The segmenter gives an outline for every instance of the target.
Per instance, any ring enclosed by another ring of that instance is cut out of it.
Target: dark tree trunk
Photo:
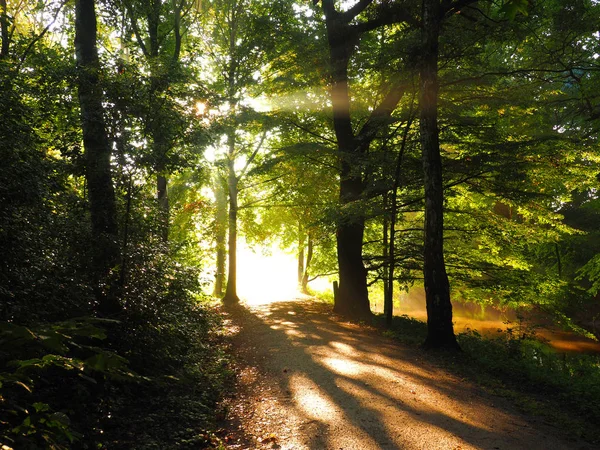
[[[9,51],[10,45],[9,26],[9,22],[7,10],[7,4],[6,0],[0,0],[0,37],[1,41],[0,52],[0,59],[7,57]]]
[[[237,218],[238,204],[237,200],[238,194],[238,180],[236,175],[234,166],[235,162],[235,130],[230,130],[228,137],[229,158],[228,161],[228,179],[229,201],[228,238],[228,256],[229,260],[226,292],[223,298],[223,303],[228,304],[234,304],[239,302],[237,291]]]
[[[96,17],[94,0],[77,0],[75,26],[76,30],[75,45],[78,70],[78,88],[86,166],[86,176],[91,218],[93,259],[92,263],[94,287],[100,314],[111,315],[120,311],[118,299],[118,277],[113,271],[120,261],[115,196],[112,181],[110,162],[111,153],[106,131],[102,101],[102,89],[99,83],[100,66],[96,44]]]
[[[149,126],[150,126],[150,136],[152,140],[152,149],[154,160],[154,168],[156,175],[156,190],[159,218],[159,231],[162,238],[163,242],[168,243],[169,227],[169,209],[168,184],[166,162],[170,145],[166,136],[167,133],[161,120],[161,105],[160,96],[164,89],[163,83],[156,74],[152,74],[150,93],[150,106],[152,110]],[[158,47],[151,45],[151,59],[158,59]]]
[[[157,199],[159,208],[160,220],[160,231],[163,242],[168,242],[169,230],[169,209],[168,186],[168,181],[163,169],[158,167],[159,173],[158,171],[156,179],[157,185]]]
[[[337,227],[337,249],[340,281],[338,293],[334,306],[334,312],[356,319],[364,319],[372,316],[368,299],[367,278],[367,272],[362,261],[362,249],[364,229],[364,218],[354,218],[353,222],[343,223]]]
[[[439,0],[423,0],[423,45],[420,72],[421,95],[420,100],[420,128],[425,188],[424,262],[424,282],[426,298],[428,334],[425,343],[427,348],[442,348],[459,349],[453,329],[449,282],[446,272],[443,251],[443,198],[442,165],[439,143],[439,133],[437,121],[438,83],[437,75],[439,36],[441,21],[441,10]]]
[[[384,213],[383,220],[383,234],[382,238],[383,250],[383,277],[384,299],[384,304],[383,306],[386,325],[389,328],[391,324],[393,309],[393,293],[388,290],[389,281],[391,274],[391,266],[393,262],[389,257],[389,215],[387,212],[389,208],[389,193],[384,193],[382,199],[382,204]],[[390,316],[388,321],[388,311]]]
[[[354,23],[357,16],[375,3],[371,0],[360,1],[346,11],[336,11],[334,0],[322,0],[322,6],[325,17],[331,68],[330,78],[333,113],[333,123],[337,141],[340,171],[340,213],[337,225],[338,260],[340,281],[338,294],[334,301],[334,311],[358,319],[372,318],[368,296],[367,281],[367,272],[363,264],[362,251],[365,217],[357,203],[363,200],[366,172],[362,162],[380,127],[386,124],[403,95],[402,86],[395,81],[391,83],[390,89],[382,101],[372,112],[368,120],[355,136],[350,115],[350,96],[348,78],[348,67],[350,59],[358,44],[361,33],[381,27],[387,24],[403,22],[409,17],[405,10],[398,10],[393,14],[385,15],[390,12],[387,2],[378,3],[375,8],[377,19],[361,23],[362,27]]]
[[[334,303],[334,312],[358,319],[363,319],[371,317],[367,286],[367,272],[363,263],[362,252],[365,218],[353,208],[348,208],[352,203],[360,201],[364,188],[360,169],[356,170],[359,159],[359,145],[355,138],[350,115],[350,97],[348,83],[348,64],[357,36],[350,32],[348,27],[336,14],[327,14],[326,20],[331,66],[331,92],[334,128],[337,140],[340,163],[340,191],[339,196],[341,212],[336,231],[339,274],[339,291]]]
[[[224,181],[220,176],[216,176],[214,181],[215,185],[216,209],[216,231],[215,235],[216,243],[216,268],[214,292],[213,295],[220,298],[223,294],[223,290],[225,278],[226,239],[227,229],[227,194],[223,185]]]

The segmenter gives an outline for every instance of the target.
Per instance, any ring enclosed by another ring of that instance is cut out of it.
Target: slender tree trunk
[[[302,233],[302,227],[303,226],[299,225],[298,251],[297,264],[297,278],[298,286],[301,287],[305,269],[304,265],[305,253],[305,241],[304,237]]]
[[[394,175],[394,179],[389,201],[390,205],[389,234],[388,267],[384,297],[384,314],[387,328],[391,327],[393,319],[393,298],[394,288],[396,225],[398,216],[398,208],[397,199],[404,153],[405,153],[408,141],[408,137],[413,121],[413,108],[411,103],[410,115],[404,130],[401,145],[396,164]]]
[[[429,348],[442,348],[459,349],[453,329],[449,282],[446,272],[443,250],[443,197],[442,164],[439,143],[439,133],[437,121],[438,83],[437,74],[439,39],[441,20],[440,0],[423,0],[423,30],[422,34],[423,44],[420,72],[421,93],[420,100],[420,128],[425,188],[424,262],[424,282],[426,297],[428,334],[424,345]]]
[[[78,70],[78,92],[80,106],[86,166],[86,177],[91,218],[93,259],[92,263],[94,288],[99,312],[105,315],[111,315],[120,311],[118,299],[118,275],[112,271],[120,262],[115,196],[112,180],[110,161],[111,153],[106,131],[102,101],[102,89],[99,83],[100,66],[96,44],[97,27],[94,0],[77,0],[76,5],[75,30],[75,45]]]
[[[310,265],[312,261],[313,255],[313,240],[310,232],[309,231],[307,241],[307,249],[306,262],[304,266],[304,272],[302,277],[301,286],[301,292],[306,294],[308,293],[309,271]]]
[[[225,269],[227,226],[227,194],[222,180],[220,176],[216,176],[214,182],[214,189],[216,200],[216,243],[216,270],[214,292],[214,297],[221,297],[223,294],[223,290],[225,278]]]
[[[9,52],[10,45],[9,26],[9,22],[7,8],[7,4],[6,0],[0,0],[0,37],[1,41],[0,52],[0,59],[7,57]]]
[[[561,277],[562,279],[562,265],[560,249],[558,242],[554,244],[555,253],[557,261],[557,274],[560,280]]]
[[[133,179],[131,174],[129,174],[127,193],[126,198],[126,206],[122,231],[123,236],[122,240],[121,259],[120,282],[120,286],[125,286],[128,267],[129,229],[133,191]]]
[[[231,130],[228,135],[228,146],[229,150],[228,167],[229,212],[228,228],[228,259],[229,257],[227,284],[225,295],[222,300],[226,304],[234,304],[239,302],[237,291],[237,215],[238,205],[237,201],[238,193],[238,180],[236,175],[234,166],[235,162],[235,130]]]
[[[164,88],[160,86],[162,83],[155,74],[151,74],[150,99],[153,117],[150,120],[150,133],[152,141],[152,146],[153,156],[155,160],[154,167],[156,174],[156,190],[159,218],[159,226],[160,234],[164,243],[168,243],[169,225],[169,209],[168,186],[166,163],[167,154],[170,146],[166,137],[166,131],[160,119],[160,95]],[[154,43],[151,46],[151,60],[157,60],[159,51],[158,44]],[[152,43],[154,40],[152,37],[155,33],[150,33]],[[154,29],[150,26],[150,30]]]
[[[393,309],[393,305],[390,309],[390,304],[393,300],[393,297],[389,297],[388,285],[388,281],[390,274],[390,265],[394,263],[389,259],[389,217],[388,213],[389,203],[389,193],[385,192],[383,195],[382,201],[384,214],[383,219],[383,234],[382,238],[383,250],[383,280],[384,302],[383,308],[384,310],[384,315],[386,319],[386,326],[389,326],[387,316],[387,310]],[[391,318],[390,323],[391,325]]]

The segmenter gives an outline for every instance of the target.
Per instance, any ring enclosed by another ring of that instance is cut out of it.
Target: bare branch
[[[266,133],[265,131],[262,135],[260,140],[257,146],[251,155],[248,159],[245,165],[240,174],[237,178],[238,181],[244,177],[248,168],[255,158],[260,150],[261,149],[266,137]]]
[[[50,28],[55,22],[60,12],[67,2],[67,0],[64,0],[60,5],[56,11],[51,22],[42,30],[42,32],[31,41],[21,56],[20,61],[17,67],[17,71],[22,66],[26,58],[36,43],[43,38]]]

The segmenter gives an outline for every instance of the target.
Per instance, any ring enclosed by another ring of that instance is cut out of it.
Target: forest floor
[[[227,310],[234,352],[238,361],[238,386],[223,406],[227,413],[222,437],[228,449],[310,449],[314,450],[435,449],[465,450],[470,449],[593,449],[592,445],[567,436],[541,419],[523,414],[509,400],[495,395],[445,369],[436,361],[436,355],[390,340],[373,328],[346,322],[331,313],[331,305],[303,299],[264,304],[242,305]]]

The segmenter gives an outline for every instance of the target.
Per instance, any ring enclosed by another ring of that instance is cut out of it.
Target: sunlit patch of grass
[[[314,296],[315,300],[319,301],[333,305],[334,303],[334,298],[333,291],[329,289],[323,290],[322,291],[314,289],[314,290],[309,287],[308,290],[308,295]]]

